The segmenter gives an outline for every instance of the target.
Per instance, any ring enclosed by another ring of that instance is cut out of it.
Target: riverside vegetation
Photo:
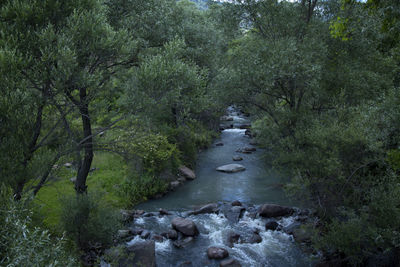
[[[166,192],[170,180],[175,180],[180,166],[194,167],[198,151],[207,147],[217,135],[220,117],[228,105],[235,103],[253,116],[252,131],[259,145],[265,149],[265,168],[274,168],[288,179],[285,188],[289,196],[316,210],[320,223],[312,229],[312,248],[337,265],[362,266],[371,261],[398,259],[400,243],[400,137],[400,93],[399,89],[400,37],[400,4],[395,1],[315,0],[284,1],[268,0],[238,0],[229,2],[203,1],[200,6],[185,0],[84,0],[76,1],[48,0],[8,0],[0,2],[0,189],[0,266],[75,266],[79,263],[96,264],[84,258],[93,251],[98,254],[111,245],[118,228],[118,211]]]

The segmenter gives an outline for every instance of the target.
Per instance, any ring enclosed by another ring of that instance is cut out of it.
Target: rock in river
[[[273,230],[273,231],[277,229],[279,226],[279,224],[275,221],[271,221],[267,223],[266,222],[265,229],[268,230]]]
[[[233,259],[229,259],[225,260],[220,263],[220,267],[241,267],[241,265],[237,260]]]
[[[194,222],[188,219],[177,217],[178,218],[174,218],[171,223],[173,228],[178,231],[187,236],[194,236],[198,234],[199,233],[197,228]]]
[[[294,211],[294,209],[289,207],[277,205],[275,204],[263,204],[259,209],[259,214],[260,216],[269,218],[270,217],[275,217],[286,216],[291,215]]]
[[[238,156],[233,156],[232,160],[233,158],[233,161],[241,161],[244,159],[242,157]]]
[[[167,232],[162,233],[161,235],[167,238],[172,240],[176,240],[178,237],[178,233],[173,229],[172,229]]]
[[[226,164],[228,165],[224,165],[217,168],[216,170],[222,172],[230,173],[234,173],[238,172],[243,171],[246,169],[243,165],[237,164]]]
[[[223,248],[217,247],[211,247],[207,249],[207,254],[210,259],[223,259],[229,256],[229,254],[227,250]]]
[[[194,238],[190,236],[183,239],[179,240],[173,242],[173,245],[178,248],[183,248],[187,246],[193,241],[194,241]]]
[[[216,203],[212,203],[201,207],[202,208],[197,209],[190,214],[192,214],[196,215],[200,214],[215,213],[218,211],[218,205]]]
[[[196,177],[195,173],[193,172],[194,171],[185,166],[181,166],[180,168],[179,166],[179,171],[183,177],[184,177],[189,180],[194,180]]]

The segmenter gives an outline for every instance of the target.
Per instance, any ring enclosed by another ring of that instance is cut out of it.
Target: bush
[[[159,193],[163,193],[167,190],[168,186],[167,182],[160,179],[151,175],[152,174],[145,174],[138,175],[132,175],[126,179],[122,186],[121,197],[127,200],[127,205],[134,205],[146,200],[151,197]]]
[[[51,236],[47,230],[33,226],[31,218],[32,214],[31,210],[25,205],[27,201],[23,200],[16,202],[11,198],[11,196],[3,186],[0,193],[0,225],[2,226],[0,229],[0,266],[77,266],[78,264],[75,258],[66,249],[66,241],[64,237],[59,238]]]
[[[74,239],[79,247],[84,250],[90,248],[91,244],[99,243],[104,247],[109,246],[112,242],[121,222],[118,211],[110,207],[101,200],[101,196],[97,194],[80,194],[82,195],[77,195],[65,197],[61,200],[62,204],[62,211],[60,220],[63,230]]]

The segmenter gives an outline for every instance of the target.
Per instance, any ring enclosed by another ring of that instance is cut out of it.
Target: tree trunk
[[[86,89],[80,89],[80,100],[79,110],[81,114],[83,129],[84,134],[83,139],[81,146],[84,150],[84,157],[82,162],[79,167],[76,181],[75,185],[75,189],[78,194],[87,193],[87,188],[86,181],[90,170],[93,157],[93,139],[92,135],[91,122],[89,114],[89,109],[88,104],[86,101]]]

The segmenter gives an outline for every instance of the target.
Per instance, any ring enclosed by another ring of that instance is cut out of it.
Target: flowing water
[[[256,210],[259,204],[270,203],[290,205],[282,190],[278,176],[266,169],[262,157],[262,151],[259,149],[251,154],[246,154],[235,152],[242,147],[251,147],[251,139],[245,135],[245,130],[238,129],[239,125],[250,123],[248,119],[231,107],[228,110],[228,115],[233,117],[233,121],[226,121],[225,125],[233,125],[233,129],[227,129],[223,131],[212,147],[200,153],[195,171],[197,178],[193,181],[187,182],[176,190],[159,199],[140,204],[136,208],[151,212],[157,211],[161,208],[168,210],[172,215],[144,217],[135,220],[132,226],[146,229],[159,234],[171,228],[171,220],[177,216],[187,217],[195,222],[201,234],[185,248],[175,248],[171,240],[156,243],[156,256],[157,266],[219,266],[219,261],[209,260],[206,253],[208,246],[218,246],[227,249],[231,258],[235,258],[244,266],[311,266],[308,256],[303,254],[294,241],[292,236],[281,231],[265,231],[265,224],[268,220],[263,218],[251,216],[249,210]],[[237,199],[243,203],[247,210],[238,222],[229,220],[222,213],[214,214],[188,215],[188,212],[199,206],[209,203],[218,203],[224,206]],[[234,244],[232,248],[228,246],[226,241],[228,234],[232,231],[239,234],[243,238],[252,234],[256,229],[262,238],[262,242],[253,244],[245,243]],[[214,170],[219,166],[231,163],[238,163],[246,167],[245,171],[231,174],[218,172]],[[278,223],[284,227],[294,224],[295,216],[280,219]],[[237,154],[244,159],[239,162],[233,162],[232,157]],[[140,237],[136,237],[128,243],[140,242]],[[223,146],[214,145],[223,142]]]

